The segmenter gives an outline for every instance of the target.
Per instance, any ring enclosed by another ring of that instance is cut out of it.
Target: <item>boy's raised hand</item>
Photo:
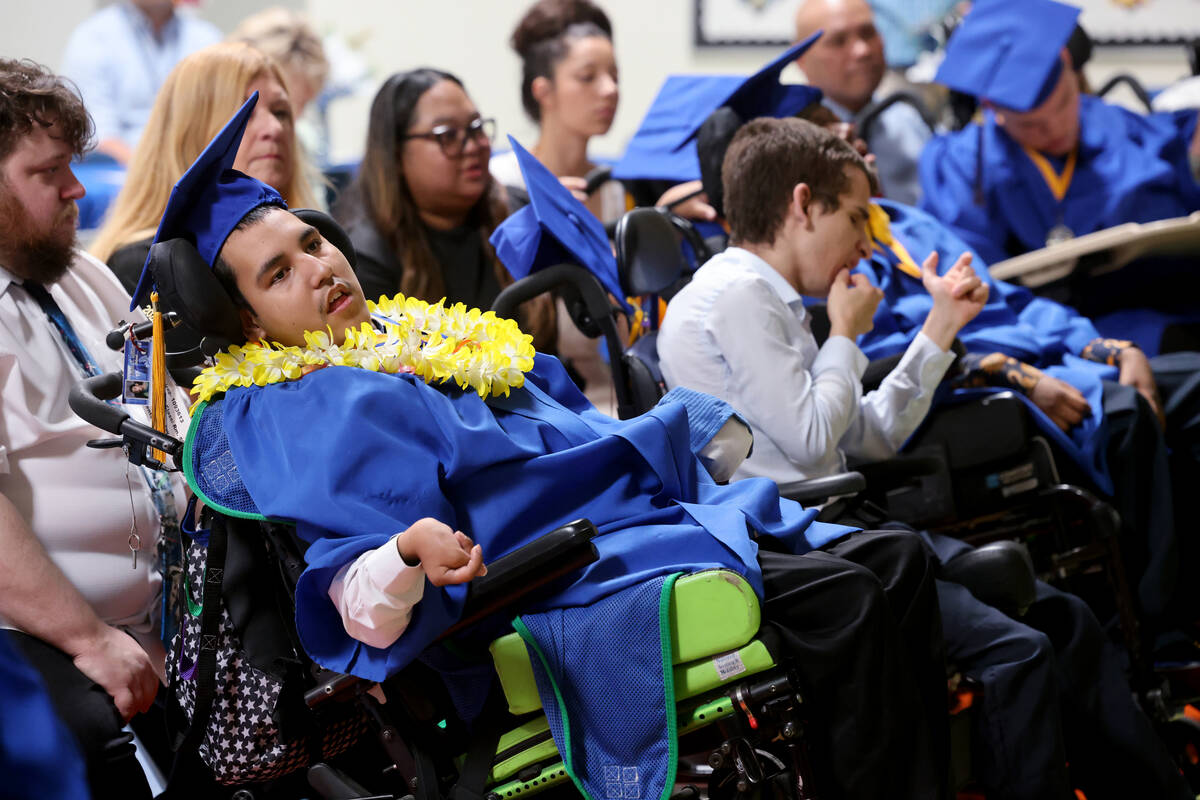
[[[990,287],[980,279],[971,266],[972,254],[964,252],[944,275],[938,275],[937,269],[939,257],[935,250],[925,261],[922,268],[922,282],[934,301],[921,331],[944,350],[948,350],[960,329],[975,317],[987,302]]]
[[[851,275],[847,269],[842,269],[835,277],[827,298],[827,311],[830,321],[830,336],[845,336],[853,341],[860,335],[870,331],[873,326],[873,316],[877,307],[883,296],[882,291],[872,285],[866,277],[860,274]]]
[[[483,563],[481,547],[460,531],[455,531],[440,521],[423,517],[395,538],[397,549],[404,561],[410,564],[420,563],[433,586],[439,586],[464,583],[487,574],[487,568]]]

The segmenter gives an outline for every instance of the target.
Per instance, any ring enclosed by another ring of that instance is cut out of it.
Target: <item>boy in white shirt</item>
[[[936,254],[924,264],[923,281],[936,302],[922,329],[900,362],[876,391],[863,395],[861,379],[868,360],[855,343],[856,336],[871,329],[873,314],[883,294],[862,276],[848,274],[860,259],[870,254],[866,220],[874,178],[856,152],[817,127],[800,120],[759,120],[746,124],[729,150],[725,169],[746,173],[745,179],[726,183],[725,207],[734,245],[704,265],[672,300],[657,341],[666,383],[681,385],[721,397],[740,411],[755,431],[754,448],[734,478],[763,476],[782,481],[827,475],[843,469],[846,455],[879,460],[894,455],[928,412],[934,390],[955,357],[949,350],[958,330],[982,309],[988,290],[971,268],[967,253],[948,271],[938,276]],[[830,336],[819,348],[801,297],[828,297]],[[790,172],[814,177],[793,183],[783,176]]]

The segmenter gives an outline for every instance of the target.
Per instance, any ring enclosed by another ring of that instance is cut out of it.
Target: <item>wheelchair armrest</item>
[[[468,584],[468,595],[460,620],[437,637],[438,642],[487,617],[501,612],[562,577],[597,560],[598,554],[591,540],[597,533],[590,520],[582,519],[567,524],[497,559],[488,566],[488,574]],[[367,683],[356,676],[325,671],[321,681],[304,695],[306,706],[315,707],[327,701],[344,695]]]
[[[598,534],[590,520],[580,519],[565,525],[497,559],[488,565],[488,574],[468,583],[468,595],[460,620],[438,638],[445,638],[482,619],[514,605],[533,592],[568,574],[596,561],[599,556],[591,539]]]
[[[964,586],[978,599],[1008,614],[1018,616],[1022,615],[1036,599],[1035,575],[1031,558],[1024,544],[1010,540],[999,540],[962,553],[941,566],[940,578]]]
[[[863,491],[867,485],[867,481],[861,473],[853,471],[817,478],[800,480],[779,484],[778,488],[781,497],[803,503],[822,502],[830,497],[840,495],[851,495]]]
[[[862,474],[867,486],[874,492],[878,492],[918,477],[935,474],[946,469],[946,462],[938,456],[901,454],[883,461],[854,464],[854,469]]]

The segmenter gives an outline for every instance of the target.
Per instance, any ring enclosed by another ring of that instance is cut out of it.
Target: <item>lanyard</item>
[[[890,219],[886,211],[878,205],[872,203],[869,207],[869,218],[868,222],[869,230],[875,248],[880,251],[890,251],[897,261],[897,267],[903,272],[919,280],[923,277],[921,269],[901,242],[893,236],[890,230]]]
[[[1041,153],[1024,146],[1024,151],[1039,171],[1056,200],[1061,203],[1069,188],[1076,165],[1078,148],[1073,148],[1066,160],[1062,173],[1057,173],[1047,159]]]

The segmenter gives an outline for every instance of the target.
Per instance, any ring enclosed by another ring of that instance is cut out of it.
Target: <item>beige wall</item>
[[[519,62],[506,43],[511,30],[528,4],[523,0],[283,0],[284,5],[308,10],[322,32],[336,32],[359,45],[372,70],[374,83],[361,96],[342,99],[331,106],[333,157],[340,159],[357,157],[365,137],[366,116],[374,86],[395,71],[428,64],[459,74],[481,110],[499,120],[501,134],[511,132],[528,145],[536,133],[521,109],[519,97]],[[693,43],[693,0],[601,0],[616,28],[616,49],[622,77],[622,102],[611,133],[593,143],[598,156],[620,153],[664,77],[669,73],[748,72],[775,55],[772,48],[697,48]],[[0,26],[0,53],[9,56],[30,57],[57,68],[70,30],[105,0],[0,0],[5,25]],[[1181,48],[1097,48],[1089,74],[1096,83],[1117,71],[1133,71],[1149,86],[1163,85],[1185,74],[1186,66]],[[227,31],[241,16],[271,4],[273,0],[202,0],[200,13]]]

